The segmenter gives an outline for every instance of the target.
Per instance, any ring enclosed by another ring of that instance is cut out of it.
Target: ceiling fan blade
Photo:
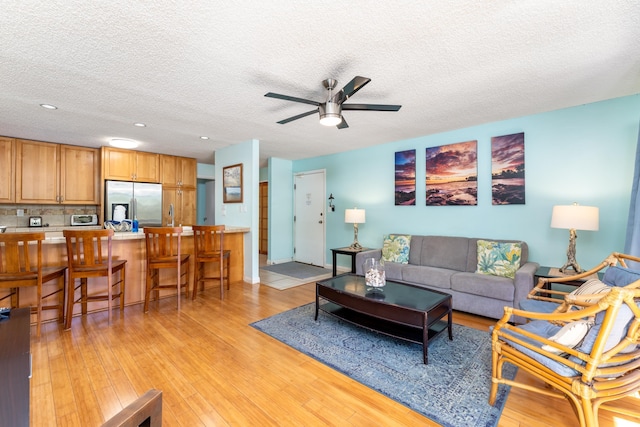
[[[338,129],[342,129],[347,128],[349,127],[343,115],[342,117],[342,121],[336,126]]]
[[[342,104],[342,110],[360,110],[381,111],[398,111],[401,107],[401,105],[374,104]]]
[[[366,77],[356,76],[348,83],[337,93],[336,93],[332,99],[332,101],[341,104],[347,100],[352,96],[359,90],[371,81],[371,79]]]
[[[290,122],[307,116],[318,112],[318,108],[304,113],[299,114],[277,122],[277,123],[281,124],[285,124]]]
[[[290,96],[270,92],[266,94],[263,96],[268,97],[275,98],[290,101],[308,104],[318,106],[319,102],[314,101]]]

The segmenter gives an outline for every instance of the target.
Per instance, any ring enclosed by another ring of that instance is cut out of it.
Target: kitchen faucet
[[[169,227],[174,227],[174,206],[175,205],[171,204],[169,206],[169,214],[170,220],[168,224]]]

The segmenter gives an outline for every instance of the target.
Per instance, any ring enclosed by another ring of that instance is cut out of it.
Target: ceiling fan
[[[317,106],[316,109],[299,114],[277,122],[280,124],[285,124],[312,114],[318,112],[320,116],[320,123],[327,126],[337,126],[338,129],[344,129],[349,127],[341,112],[345,110],[393,111],[398,111],[402,105],[368,104],[343,104],[359,90],[372,80],[366,77],[356,76],[340,90],[334,93],[334,90],[338,82],[334,79],[327,79],[322,82],[324,86],[328,91],[328,95],[325,102],[319,102],[270,92],[264,95],[267,97],[275,98]]]

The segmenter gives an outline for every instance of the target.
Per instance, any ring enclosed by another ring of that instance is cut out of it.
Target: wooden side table
[[[551,278],[549,279],[566,277],[567,275],[558,274],[554,274],[552,270],[555,267],[541,266],[535,272],[534,280],[534,284],[537,284],[539,278]],[[578,287],[582,285],[589,277],[585,278],[571,281],[562,282],[563,285],[569,285]],[[604,273],[600,272],[598,274],[598,279],[601,280],[603,279]]]
[[[331,249],[332,253],[332,260],[333,268],[332,273],[334,277],[337,275],[337,266],[336,259],[338,254],[342,255],[346,255],[351,257],[351,273],[355,273],[356,269],[355,265],[356,255],[360,252],[370,250],[369,248],[353,249],[349,247],[344,247],[342,248],[337,248]]]

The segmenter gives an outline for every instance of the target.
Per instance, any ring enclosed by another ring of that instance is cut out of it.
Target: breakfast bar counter
[[[130,232],[115,232],[112,241],[112,256],[116,259],[126,259],[126,278],[125,305],[139,304],[144,301],[144,297],[146,274],[146,260],[145,235],[142,229],[138,233]],[[244,233],[249,232],[249,228],[227,226],[225,231],[224,240],[225,249],[231,250],[230,267],[230,284],[243,280],[244,264]],[[43,265],[66,265],[67,261],[66,246],[61,227],[57,229],[44,227],[40,229],[46,233],[46,238],[43,244]],[[190,264],[189,291],[191,296],[194,272],[194,253],[193,230],[185,225],[182,235],[181,244],[181,252],[191,254]],[[35,303],[35,289],[27,288],[22,291],[20,297],[22,306]],[[89,312],[106,309],[106,302],[91,302],[89,306]],[[55,310],[43,311],[43,321],[54,319],[58,315]],[[173,272],[162,272],[161,281],[176,279]],[[80,306],[76,305],[73,315],[80,314]],[[43,294],[47,294],[46,283],[43,287]],[[208,286],[218,286],[218,282],[214,282]],[[103,278],[97,278],[92,280],[103,280]],[[71,227],[76,230],[81,227]],[[165,290],[165,294],[172,293]],[[33,227],[29,231],[35,231]]]

